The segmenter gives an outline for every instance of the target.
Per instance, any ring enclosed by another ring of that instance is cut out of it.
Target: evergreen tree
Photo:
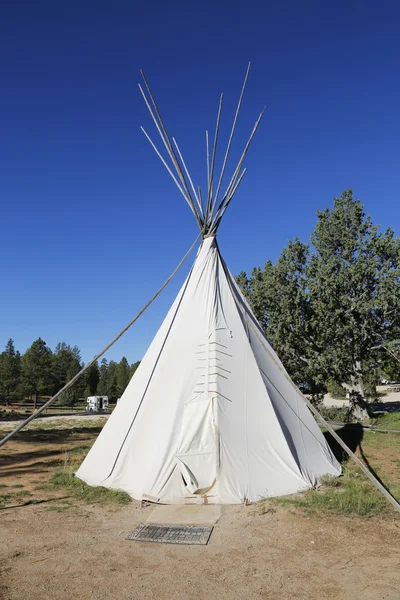
[[[108,363],[107,359],[103,358],[101,361],[99,372],[100,375],[98,387],[98,395],[107,395],[108,391]]]
[[[400,339],[396,339],[382,347],[378,346],[377,350],[379,354],[379,372],[382,377],[390,381],[400,381]],[[398,333],[396,337],[400,337]]]
[[[129,380],[131,379],[139,366],[140,365],[140,361],[137,361],[131,365],[129,371]]]
[[[4,357],[4,353],[1,353],[0,356],[0,401],[3,402],[7,403],[6,399],[5,401],[4,387],[3,387],[1,379],[2,365]]]
[[[100,379],[100,372],[99,367],[97,362],[90,367],[86,373],[86,385],[85,398],[88,396],[96,395]]]
[[[22,358],[22,385],[27,394],[33,397],[34,401],[34,409],[36,409],[38,396],[40,394],[47,394],[51,391],[52,383],[52,353],[50,349],[42,339],[38,338],[25,353]]]
[[[115,402],[119,396],[118,395],[117,371],[118,366],[115,361],[110,361],[108,365],[107,382],[107,388],[106,394],[111,402]]]
[[[80,400],[84,393],[84,379],[82,378],[77,381],[67,390],[60,395],[58,399],[58,403],[63,406],[72,406],[75,404],[79,403]],[[66,375],[66,383],[70,381],[79,371],[81,368],[77,362],[73,362],[69,368]]]
[[[391,228],[380,234],[378,226],[373,225],[370,216],[366,215],[359,200],[354,200],[352,190],[348,190],[334,200],[334,209],[318,212],[318,221],[311,239],[315,249],[311,258],[309,269],[309,294],[316,320],[318,343],[322,350],[320,357],[320,370],[325,371],[349,390],[358,416],[366,416],[365,405],[365,378],[376,367],[376,353],[372,348],[378,344],[397,338],[400,327],[400,239],[395,237]]]
[[[55,393],[71,380],[70,379],[77,374],[82,367],[81,356],[79,349],[76,345],[72,347],[64,342],[57,344],[53,357],[53,393]],[[79,398],[83,396],[85,384],[85,380],[81,378],[70,389],[65,392],[58,398],[57,403],[61,405],[71,405],[78,402]]]
[[[21,371],[21,358],[19,352],[15,350],[13,339],[10,338],[7,343],[5,350],[0,356],[0,393],[7,405],[17,400],[19,396],[19,392]]]
[[[71,346],[62,341],[57,344],[53,353],[42,339],[38,338],[26,352],[23,357],[15,350],[13,339],[9,340],[4,351],[0,355],[0,400],[8,404],[25,395],[31,396],[34,400],[34,407],[36,408],[38,395],[54,395],[79,372],[83,366],[80,350],[77,346]],[[100,368],[97,362],[89,368],[84,376],[58,398],[57,403],[61,405],[74,405],[82,399],[92,395],[107,395],[112,402],[122,395],[140,362],[130,365],[124,356],[118,364],[114,361],[102,360]]]
[[[377,345],[400,338],[400,241],[390,229],[382,233],[364,213],[362,204],[354,198],[350,189],[334,200],[334,207],[318,213],[318,222],[311,238],[313,249],[297,240],[288,244],[275,265],[268,261],[263,269],[254,269],[250,279],[242,272],[237,279],[256,316],[282,361],[297,384],[306,384],[306,388],[313,393],[321,392],[330,379],[349,389],[355,412],[359,416],[365,416],[365,384],[369,387],[368,396],[372,395],[378,366],[391,365],[387,352],[374,349]]]
[[[116,372],[117,396],[117,397],[121,397],[125,390],[130,380],[130,368],[127,360],[124,356],[117,365]]]

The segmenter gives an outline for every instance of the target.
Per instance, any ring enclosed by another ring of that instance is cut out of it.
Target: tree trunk
[[[37,405],[37,393],[34,393],[33,397],[34,407],[33,405],[33,410],[36,411]]]
[[[356,391],[350,392],[350,408],[355,418],[360,420],[364,420],[369,418],[369,414],[367,408],[367,404],[366,399],[362,397],[360,393]]]
[[[360,361],[356,361],[354,367],[354,372],[351,378],[351,384],[342,383],[342,386],[349,391],[350,401],[350,408],[355,418],[362,420],[368,419],[369,415],[367,408],[368,403],[365,397],[365,392],[363,380],[361,373],[361,365]]]

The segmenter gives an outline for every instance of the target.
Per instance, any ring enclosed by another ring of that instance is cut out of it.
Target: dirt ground
[[[400,600],[400,520],[389,517],[364,519],[330,515],[307,514],[300,510],[271,503],[225,507],[207,546],[180,546],[127,541],[125,537],[137,524],[146,520],[153,507],[142,508],[135,502],[125,506],[86,504],[61,492],[43,489],[53,469],[64,460],[65,451],[90,444],[101,428],[79,423],[73,430],[61,426],[55,429],[22,432],[20,438],[6,446],[1,456],[1,492],[13,490],[19,500],[7,508],[0,509],[0,600],[110,600],[146,599],[169,600],[229,600],[257,598],[272,600]],[[21,505],[29,499],[42,500],[40,504]]]

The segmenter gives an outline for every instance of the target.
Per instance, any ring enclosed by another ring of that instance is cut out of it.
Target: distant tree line
[[[345,386],[360,416],[365,416],[365,398],[373,393],[380,373],[397,380],[400,376],[400,363],[381,345],[393,343],[392,349],[400,349],[396,342],[400,337],[400,240],[391,229],[381,232],[364,210],[360,201],[353,198],[352,190],[347,190],[334,200],[334,208],[317,212],[317,222],[308,244],[296,238],[285,247],[275,264],[268,260],[263,268],[255,267],[250,276],[243,272],[236,278],[268,338],[294,381],[316,397],[337,384]]]
[[[32,400],[35,406],[39,397],[52,396],[66,384],[84,365],[81,358],[80,349],[76,346],[70,346],[64,342],[58,343],[53,352],[43,339],[37,338],[23,355],[15,348],[13,340],[9,339],[4,350],[0,355],[0,401],[7,405],[18,402]],[[121,396],[138,366],[140,361],[130,364],[124,356],[120,362],[102,360],[100,366],[96,363],[68,390],[61,395],[56,402],[60,405],[75,405],[90,395],[107,395],[112,402],[117,400]]]

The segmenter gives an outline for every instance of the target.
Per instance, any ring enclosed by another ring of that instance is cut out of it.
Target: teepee
[[[134,498],[163,503],[199,502],[229,504],[294,493],[315,486],[323,474],[340,475],[340,468],[304,400],[269,343],[221,256],[216,238],[217,229],[226,210],[244,175],[243,162],[262,115],[257,120],[237,166],[222,198],[218,201],[232,140],[248,74],[248,68],[239,100],[220,175],[214,192],[214,170],[222,103],[221,95],[212,152],[207,149],[208,187],[203,201],[200,189],[196,191],[176,141],[171,142],[145,77],[147,93],[139,86],[171,163],[162,156],[146,132],[147,137],[171,175],[195,216],[200,228],[202,243],[190,272],[140,365],[108,421],[77,473],[79,478],[91,485],[124,490]]]

